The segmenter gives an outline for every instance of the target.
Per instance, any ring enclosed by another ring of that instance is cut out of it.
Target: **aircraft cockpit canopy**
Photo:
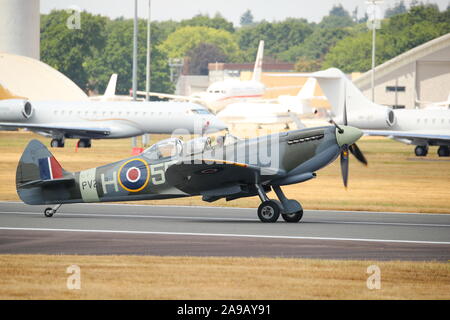
[[[157,160],[162,159],[173,158],[181,156],[183,151],[183,143],[180,139],[176,138],[170,138],[158,142],[145,150],[142,154],[144,157],[150,160]]]
[[[193,108],[189,110],[189,113],[195,114],[206,115],[210,115],[210,113],[207,109],[203,108]]]

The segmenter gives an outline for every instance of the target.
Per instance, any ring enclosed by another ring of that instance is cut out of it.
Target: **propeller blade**
[[[349,158],[348,149],[346,146],[341,152],[340,158],[341,170],[344,186],[347,187],[348,180],[349,162]]]
[[[362,152],[357,145],[358,144],[351,144],[353,145],[349,146],[349,151],[354,155],[356,159],[362,163],[367,166],[368,164],[368,163],[365,157]]]
[[[343,113],[343,117],[344,125],[346,126],[348,125],[347,112],[347,104],[346,85],[344,81],[344,100]]]

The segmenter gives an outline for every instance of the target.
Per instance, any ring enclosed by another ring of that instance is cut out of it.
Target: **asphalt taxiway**
[[[256,216],[256,209],[209,207],[128,205],[118,204],[81,204],[65,205],[51,218],[43,217],[44,206],[29,206],[16,202],[0,202],[0,253],[49,254],[82,254],[105,255],[116,254],[194,256],[288,257],[339,259],[389,260],[433,260],[450,261],[450,215],[443,214],[390,213],[305,210],[301,223],[286,223],[281,219],[276,223],[262,224]]]

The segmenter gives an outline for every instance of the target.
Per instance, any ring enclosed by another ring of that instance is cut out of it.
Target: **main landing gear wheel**
[[[428,146],[416,146],[415,151],[415,155],[419,157],[425,157],[428,153]]]
[[[301,210],[299,211],[294,213],[288,214],[282,214],[282,217],[286,222],[291,223],[296,223],[300,221],[302,219],[303,215],[303,210]]]
[[[258,208],[258,216],[261,221],[261,222],[272,223],[277,221],[280,215],[281,211],[281,209],[279,205],[276,201],[272,200],[268,200],[263,202],[262,202],[260,206]]]
[[[90,148],[91,146],[91,140],[89,139],[80,139],[77,144],[78,147],[81,148]]]
[[[60,148],[64,147],[64,141],[61,139],[52,139],[50,145],[53,148]]]
[[[449,157],[450,155],[450,150],[448,146],[440,146],[438,149],[438,156],[441,157]]]

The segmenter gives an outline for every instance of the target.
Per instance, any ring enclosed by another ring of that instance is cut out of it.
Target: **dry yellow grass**
[[[382,138],[362,138],[358,144],[369,160],[369,167],[361,166],[352,156],[350,163],[350,180],[348,189],[343,188],[338,161],[318,172],[318,178],[304,183],[285,187],[286,194],[302,203],[305,209],[365,210],[384,211],[450,213],[450,161],[445,158],[440,158],[436,155],[435,148],[431,148],[428,158],[417,159],[413,154],[413,147]],[[75,171],[81,170],[110,163],[131,156],[130,139],[120,140],[104,140],[94,141],[92,149],[80,149],[75,153],[75,140],[67,140],[65,149],[50,149],[65,169]],[[50,140],[28,132],[0,132],[0,200],[19,200],[15,190],[15,170],[22,151],[30,139],[36,138],[48,145]],[[221,200],[211,204],[203,202],[200,197],[154,201],[145,201],[140,203],[159,205],[209,205],[247,207],[257,207],[260,200],[256,197],[228,202]],[[264,133],[263,130],[256,130],[252,127],[245,127],[237,133],[243,136],[251,136]],[[152,142],[165,137],[160,135],[152,135]],[[276,197],[273,193],[269,197]],[[280,126],[273,129],[279,130]]]
[[[299,259],[174,257],[132,256],[108,256],[0,255],[0,299],[450,299],[450,267],[449,263],[425,262],[389,262],[314,260]],[[68,290],[66,283],[70,274],[66,273],[67,268],[74,264],[80,267],[81,290]],[[381,289],[368,289],[366,283],[369,276],[366,269],[373,264],[377,265],[381,272]]]

